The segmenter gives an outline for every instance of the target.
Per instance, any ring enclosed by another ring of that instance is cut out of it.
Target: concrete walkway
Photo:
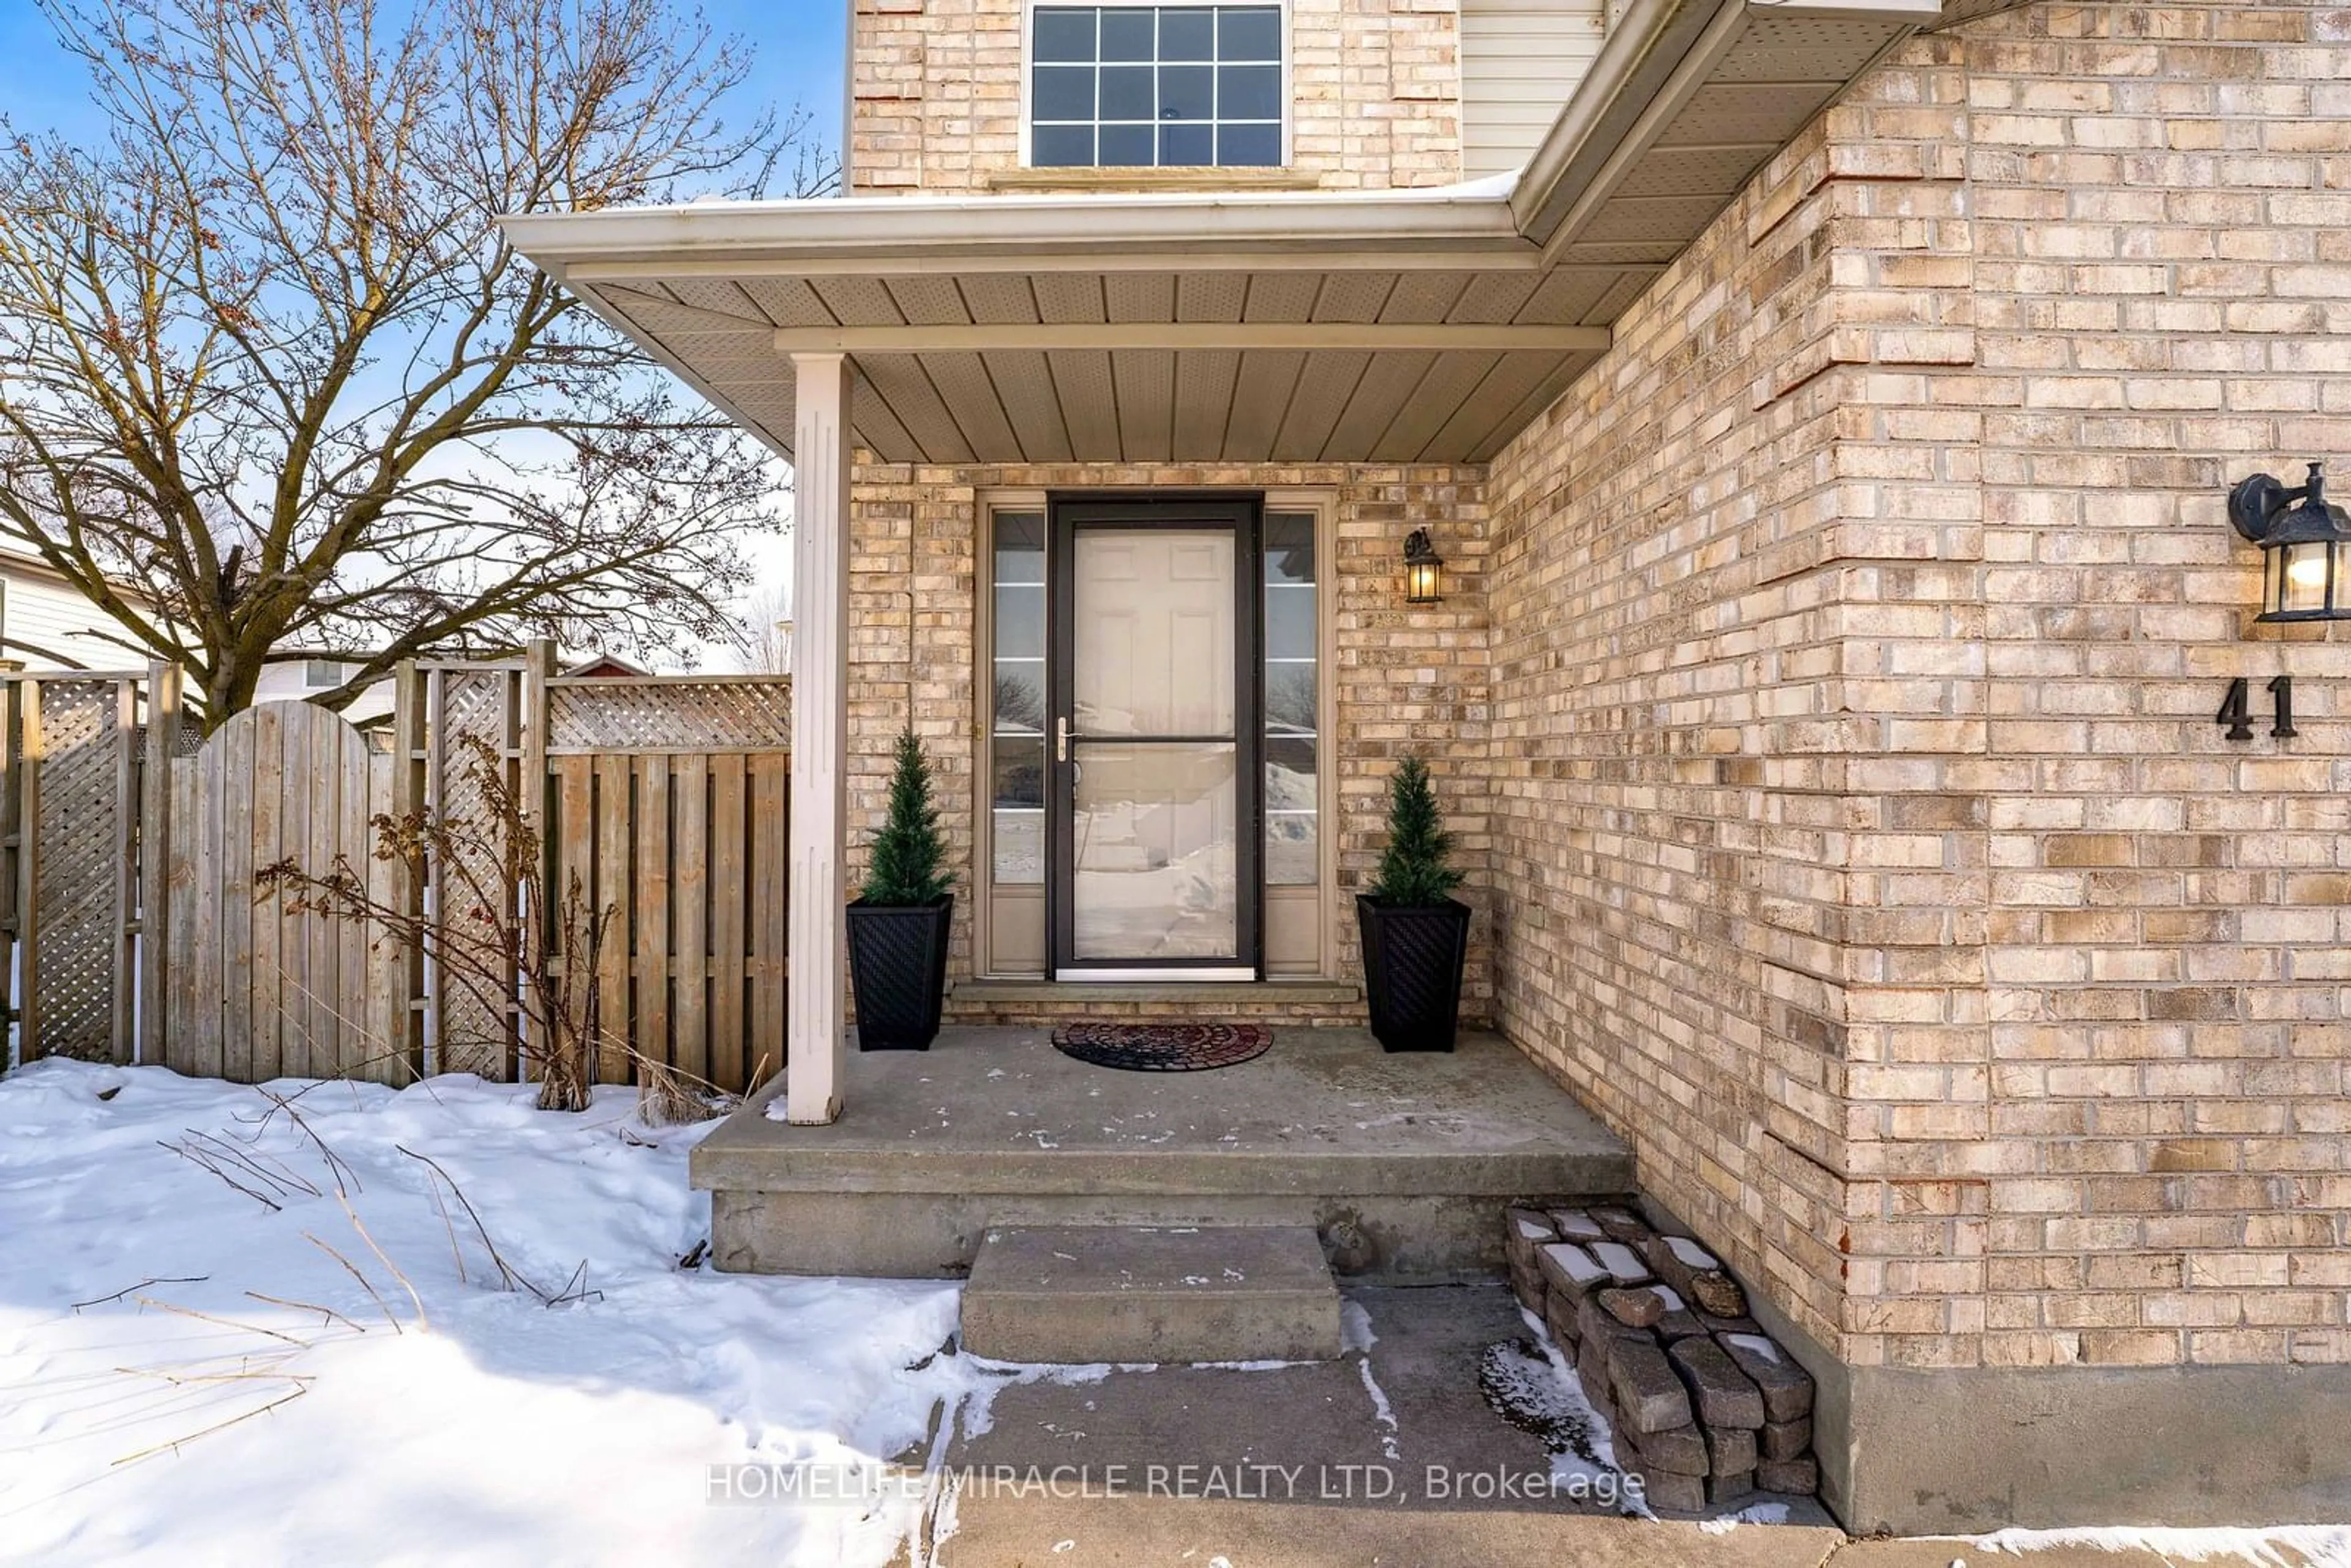
[[[2264,1557],[2234,1552],[2175,1557],[2139,1548],[2062,1545],[2019,1553],[1982,1550],[1963,1540],[1850,1541],[1833,1527],[1746,1525],[1722,1531],[1687,1522],[1639,1521],[1592,1516],[1502,1521],[1417,1514],[1393,1518],[1333,1508],[1281,1511],[1277,1518],[1259,1507],[1168,1503],[1059,1510],[1022,1530],[991,1520],[945,1542],[935,1560],[940,1568],[1065,1568],[1098,1564],[1190,1564],[1204,1568],[2310,1568],[2310,1560],[2287,1548]]]
[[[1815,1501],[1759,1497],[1728,1510],[1785,1522],[1663,1521],[1625,1517],[1609,1450],[1572,1385],[1561,1381],[1505,1288],[1473,1286],[1348,1291],[1348,1353],[1338,1362],[1258,1368],[1168,1367],[1088,1373],[999,1389],[979,1432],[958,1432],[945,1456],[955,1493],[929,1545],[909,1544],[909,1568],[1072,1568],[1078,1564],[1187,1564],[1194,1568],[1358,1568],[1557,1564],[1573,1568],[2147,1568],[2173,1560],[2145,1551],[2065,1547],[2011,1557],[1958,1541],[1850,1542]],[[2264,1568],[2300,1559],[2281,1552]]]

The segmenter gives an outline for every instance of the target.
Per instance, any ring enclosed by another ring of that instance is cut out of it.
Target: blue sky
[[[812,111],[813,129],[828,150],[835,150],[840,131],[844,58],[843,28],[846,6],[842,0],[703,0],[700,8],[721,32],[741,35],[757,46],[758,73],[748,90],[781,110],[797,100]],[[49,26],[31,0],[0,0],[0,103],[21,130],[86,133],[97,124],[79,73],[55,43]]]
[[[757,46],[758,78],[751,87],[780,110],[797,99],[813,112],[813,129],[828,150],[838,153],[844,91],[846,3],[842,0],[706,0],[701,9],[721,31],[743,36]]]

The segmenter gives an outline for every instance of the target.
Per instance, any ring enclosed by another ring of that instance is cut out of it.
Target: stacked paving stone
[[[1712,1254],[1690,1239],[1659,1235],[1630,1212],[1617,1208],[1539,1210],[1517,1207],[1508,1212],[1506,1245],[1514,1289],[1574,1363],[1586,1397],[1611,1425],[1620,1467],[1644,1475],[1651,1506],[1687,1511],[1735,1502],[1757,1491],[1810,1495],[1818,1491],[1818,1465],[1811,1451],[1813,1385],[1810,1375],[1749,1316],[1743,1291]]]

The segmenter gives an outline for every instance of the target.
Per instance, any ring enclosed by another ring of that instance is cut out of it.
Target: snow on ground
[[[949,1285],[732,1276],[677,1266],[707,1235],[707,1200],[686,1187],[685,1155],[707,1127],[647,1129],[628,1091],[605,1091],[583,1115],[538,1112],[532,1089],[451,1076],[403,1090],[291,1082],[254,1089],[135,1069],[49,1061],[0,1078],[0,1562],[215,1563],[321,1562],[883,1563],[908,1539],[935,1542],[953,1531],[957,1490],[925,1465],[954,1431],[986,1431],[990,1395],[1014,1377],[1086,1382],[1108,1368],[1019,1369],[942,1353],[956,1321]],[[2063,1545],[2142,1546],[2180,1562],[2220,1559],[2351,1568],[2351,1530],[2009,1531],[1953,1546],[2001,1561]],[[1536,1413],[1578,1438],[1554,1445],[1554,1467],[1594,1479],[1614,1471],[1606,1431],[1531,1317],[1548,1363]],[[779,1466],[800,1478],[836,1478],[849,1497],[726,1503]],[[1777,1521],[1768,1504],[1725,1515],[1716,1531]],[[1349,1345],[1368,1352],[1372,1325],[1351,1305]],[[1365,1361],[1366,1393],[1386,1427],[1395,1421]],[[239,1186],[163,1145],[197,1152]]]
[[[1350,1300],[1342,1304],[1343,1343],[1345,1350],[1356,1352],[1359,1375],[1380,1427],[1380,1441],[1384,1458],[1392,1463],[1402,1460],[1398,1443],[1399,1425],[1391,1401],[1373,1372],[1370,1352],[1378,1341],[1367,1310],[1358,1301]]]
[[[1642,1517],[1656,1517],[1645,1498],[1622,1489],[1625,1472],[1615,1454],[1612,1427],[1584,1396],[1582,1380],[1540,1316],[1520,1304],[1520,1317],[1531,1334],[1548,1376],[1534,1382],[1535,1367],[1489,1358],[1484,1370],[1490,1390],[1532,1418],[1532,1424],[1544,1432],[1551,1458],[1552,1486],[1563,1495],[1622,1500],[1622,1507]],[[1516,1389],[1493,1387],[1496,1379]]]
[[[258,1090],[133,1069],[47,1061],[0,1079],[0,1559],[68,1563],[358,1561],[882,1563],[924,1519],[924,1478],[900,1471],[883,1501],[713,1504],[711,1466],[841,1465],[852,1476],[935,1445],[935,1418],[984,1421],[987,1395],[1014,1373],[938,1353],[956,1323],[953,1286],[730,1276],[677,1264],[707,1233],[707,1198],[687,1189],[684,1160],[705,1128],[644,1128],[629,1091],[606,1091],[580,1115],[538,1112],[532,1089],[445,1077],[407,1089],[285,1082],[301,1123]],[[193,1146],[256,1197],[161,1145]],[[479,1215],[480,1233],[447,1184],[406,1150],[438,1162]],[[520,1281],[507,1288],[483,1233]]]

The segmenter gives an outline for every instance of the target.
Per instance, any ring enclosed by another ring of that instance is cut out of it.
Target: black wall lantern
[[[1409,604],[1434,604],[1441,600],[1443,559],[1433,549],[1426,528],[1412,530],[1406,538],[1404,556],[1406,578],[1405,601]]]
[[[2262,622],[2351,619],[2351,514],[2325,500],[2322,463],[2313,461],[2305,486],[2290,489],[2268,474],[2254,475],[2237,485],[2229,495],[2229,516],[2237,531],[2263,551]]]

